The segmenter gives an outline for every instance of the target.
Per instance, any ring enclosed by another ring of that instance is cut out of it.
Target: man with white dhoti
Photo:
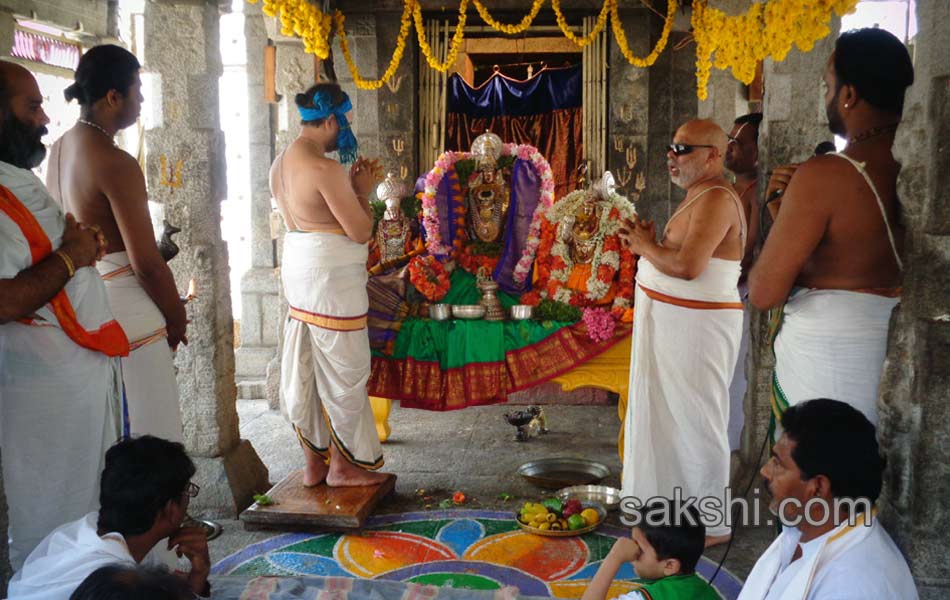
[[[42,96],[32,74],[20,66],[0,60],[0,286],[0,440],[4,485],[9,512],[10,562],[16,569],[38,542],[55,527],[95,509],[98,504],[98,473],[102,470],[104,452],[120,435],[121,403],[117,357],[128,354],[128,339],[110,312],[101,280],[92,266],[105,250],[106,240],[95,228],[79,225],[71,215],[64,215],[31,169],[41,163],[46,151],[41,141],[49,121],[42,109]]]
[[[824,75],[826,106],[831,132],[849,138],[844,152],[813,157],[799,167],[778,167],[769,185],[769,198],[781,196],[780,209],[750,279],[750,300],[758,309],[771,309],[776,363],[772,384],[773,423],[778,423],[786,407],[814,397],[828,397],[847,402],[864,413],[873,424],[878,422],[877,399],[891,312],[899,301],[902,266],[900,256],[904,232],[900,222],[896,183],[900,167],[890,152],[901,117],[905,90],[913,81],[913,67],[906,48],[894,35],[877,28],[846,32],[837,41]]]
[[[159,252],[152,229],[144,177],[136,159],[116,146],[113,137],[118,131],[134,124],[139,115],[142,100],[138,61],[133,54],[115,44],[92,47],[80,59],[73,84],[66,89],[65,97],[79,101],[82,117],[51,148],[47,184],[51,194],[66,210],[74,213],[81,221],[98,225],[109,241],[108,253],[97,266],[105,283],[111,310],[131,341],[131,353],[121,361],[123,386],[130,434],[149,434],[175,441],[182,439],[179,397],[172,352],[179,343],[187,343],[185,336],[187,317],[172,274]]]
[[[770,509],[783,523],[783,531],[757,561],[739,594],[739,600],[917,600],[918,594],[906,561],[876,516],[874,505],[882,489],[885,462],[879,452],[875,428],[862,413],[845,403],[826,399],[814,399],[791,406],[782,416],[783,433],[761,473],[772,496]]]
[[[632,349],[629,399],[625,423],[622,494],[645,502],[655,496],[672,499],[678,489],[684,498],[724,498],[729,476],[729,388],[739,349],[743,315],[737,287],[745,245],[746,225],[742,203],[723,175],[723,159],[728,141],[725,132],[712,121],[692,120],[678,129],[667,154],[671,180],[688,193],[668,222],[662,241],[656,242],[652,224],[630,223],[621,235],[635,255],[639,255]],[[729,540],[730,530],[722,519],[706,514],[707,546]]]
[[[317,84],[295,98],[302,124],[300,134],[275,161],[271,169],[271,188],[288,229],[283,246],[281,276],[290,311],[284,332],[280,396],[282,412],[295,429],[306,461],[304,484],[311,487],[325,481],[328,486],[363,486],[379,484],[389,475],[375,472],[384,463],[366,388],[371,361],[367,324],[368,303],[366,266],[372,223],[368,197],[375,180],[373,165],[357,157],[357,144],[346,117],[352,103],[336,84]],[[324,155],[336,149],[342,162],[355,162],[348,175],[340,163]]]

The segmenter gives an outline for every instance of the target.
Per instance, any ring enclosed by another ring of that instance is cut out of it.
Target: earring
[[[849,104],[847,103],[845,103],[844,106],[844,108],[849,108]]]

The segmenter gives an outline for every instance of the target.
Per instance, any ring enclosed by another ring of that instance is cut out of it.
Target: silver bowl
[[[580,485],[563,488],[557,492],[556,496],[564,502],[571,498],[575,498],[579,500],[583,503],[596,503],[602,505],[609,511],[617,510],[621,499],[621,490],[609,486],[597,485]]]
[[[510,307],[510,312],[512,320],[521,320],[530,319],[532,315],[533,306],[529,305],[520,305],[514,305]]]
[[[449,319],[451,315],[452,309],[451,305],[445,304],[435,304],[429,306],[429,315],[431,319],[441,321]]]
[[[458,319],[479,319],[485,316],[486,310],[484,306],[480,305],[452,305],[452,316]]]
[[[528,462],[520,466],[517,473],[530,482],[541,487],[549,489],[559,489],[570,486],[593,484],[609,476],[610,472],[607,466],[597,462],[585,459],[566,457],[542,459]]]

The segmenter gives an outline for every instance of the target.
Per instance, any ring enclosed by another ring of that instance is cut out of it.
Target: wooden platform
[[[380,485],[367,487],[330,487],[324,484],[309,488],[303,486],[303,470],[296,470],[266,493],[276,503],[268,506],[253,505],[240,515],[246,530],[275,530],[301,532],[318,532],[361,528],[370,514],[380,501],[394,490],[396,478],[393,474]]]

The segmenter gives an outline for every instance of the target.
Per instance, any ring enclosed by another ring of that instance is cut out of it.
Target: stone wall
[[[922,600],[935,600],[950,597],[950,562],[947,558],[950,545],[950,424],[950,264],[950,146],[950,41],[944,29],[950,19],[950,4],[943,0],[918,0],[917,9],[918,34],[915,43],[915,81],[906,98],[904,117],[895,145],[895,156],[904,166],[897,185],[907,232],[904,255],[905,270],[902,303],[892,319],[879,408],[881,412],[880,438],[888,463],[884,496],[878,503],[886,526],[909,560]]]

